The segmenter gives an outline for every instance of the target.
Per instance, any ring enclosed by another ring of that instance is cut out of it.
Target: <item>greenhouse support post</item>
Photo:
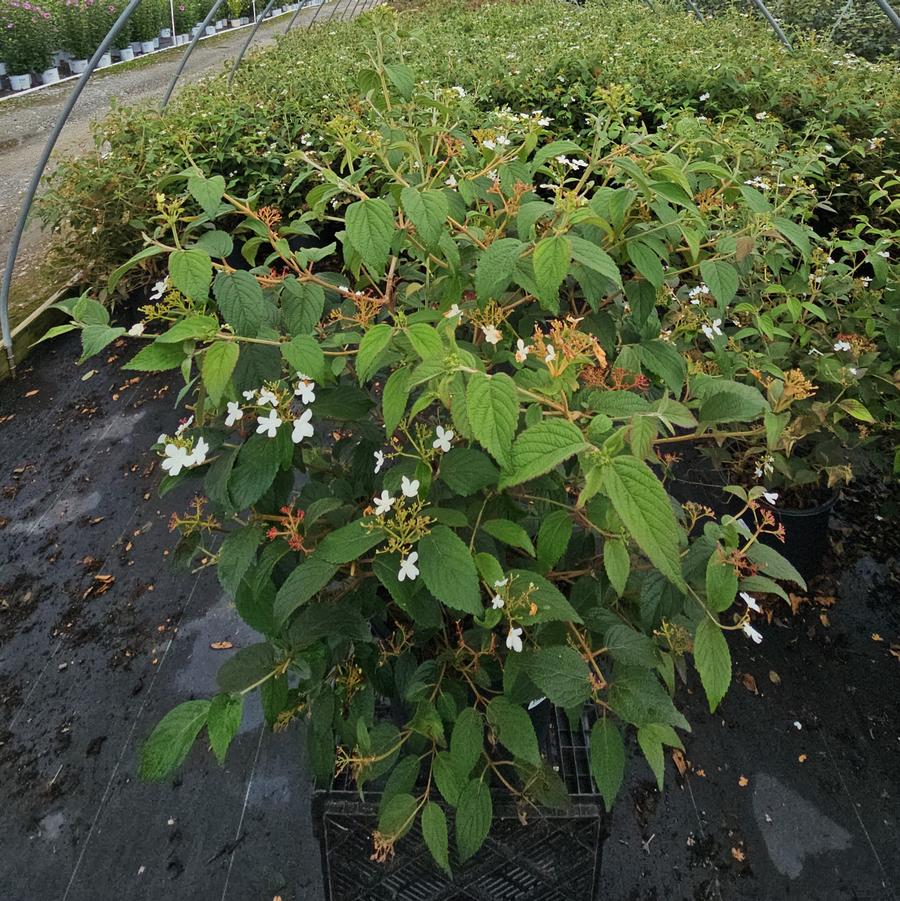
[[[216,0],[210,9],[191,41],[187,49],[183,55],[175,72],[169,84],[166,92],[161,104],[161,110],[165,109],[171,97],[178,79],[194,49],[218,10],[224,2],[224,0]]]
[[[130,0],[97,48],[68,98],[64,107],[57,119],[40,157],[25,195],[12,236],[0,293],[0,331],[9,362],[11,374],[15,374],[15,362],[9,316],[9,296],[14,266],[25,225],[42,176],[58,138],[82,92],[102,57],[109,49],[113,41],[142,0]]]
[[[889,19],[896,30],[900,33],[900,17],[887,0],[876,0],[876,2]]]
[[[175,46],[176,38],[176,32],[174,10],[174,0],[169,0],[170,16],[170,23],[172,39],[172,45]]]
[[[783,30],[766,5],[762,0],[753,0],[754,3],[775,32],[781,42],[789,51],[793,50],[792,46]]]
[[[262,13],[256,21],[252,29],[241,48],[229,72],[227,82],[227,89],[231,88],[234,75],[242,60],[246,52],[256,35],[266,15],[274,5],[275,0],[269,0]]]

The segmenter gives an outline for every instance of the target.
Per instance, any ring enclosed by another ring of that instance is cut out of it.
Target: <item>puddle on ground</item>
[[[62,829],[65,823],[65,818],[62,812],[58,811],[49,814],[42,818],[39,823],[40,836],[50,842],[57,842],[61,835]]]
[[[851,844],[851,834],[818,810],[814,805],[770,775],[760,774],[754,778],[753,805],[754,817],[763,836],[770,859],[780,873],[793,880],[801,875],[807,858],[830,851],[845,851]]]
[[[6,531],[12,534],[37,534],[43,529],[48,529],[62,523],[70,523],[96,510],[103,498],[102,492],[96,490],[83,494],[77,494],[59,498],[51,507],[32,517],[17,517],[8,524]]]

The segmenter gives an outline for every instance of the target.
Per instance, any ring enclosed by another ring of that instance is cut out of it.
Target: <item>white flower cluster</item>
[[[163,459],[161,467],[169,476],[178,476],[183,469],[188,469],[205,463],[210,446],[202,436],[194,440],[183,438],[184,432],[193,424],[193,415],[179,425],[172,439],[164,433],[157,438],[157,443],[163,446]]]
[[[701,327],[704,334],[708,340],[713,341],[715,336],[722,336],[723,334],[721,327],[723,321],[719,318],[715,318],[711,324],[705,324]]]
[[[710,288],[704,283],[701,284],[692,288],[688,292],[688,296],[691,304],[696,306],[701,304],[701,298],[710,295]]]
[[[285,422],[278,411],[279,397],[271,388],[263,387],[259,389],[252,389],[243,392],[243,397],[251,405],[257,407],[271,407],[257,414],[256,434],[264,434],[269,438],[275,438],[280,428]],[[306,409],[289,421],[293,423],[291,438],[294,444],[298,444],[306,438],[311,438],[314,434],[311,409]],[[298,382],[293,393],[304,407],[316,401],[315,383],[310,377],[298,372],[297,376]],[[225,423],[226,427],[232,427],[244,417],[245,411],[238,402],[228,402]]]
[[[506,648],[517,653],[521,653],[523,649],[523,642],[522,640],[523,628],[510,625],[506,639]],[[502,591],[509,583],[509,577],[505,577],[494,582],[495,593],[491,602],[492,609],[497,610],[503,609],[505,605],[505,601]]]
[[[570,169],[575,170],[586,168],[588,164],[586,161],[579,160],[571,158],[568,158],[564,155],[555,156],[555,161],[563,165],[567,165]]]

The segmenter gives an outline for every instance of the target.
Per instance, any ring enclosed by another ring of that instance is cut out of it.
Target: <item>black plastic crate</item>
[[[485,844],[475,856],[462,865],[455,861],[451,845],[452,881],[434,865],[417,824],[398,844],[394,857],[385,863],[372,862],[372,833],[376,825],[380,794],[368,791],[362,800],[357,792],[345,790],[319,791],[314,797],[314,817],[319,836],[326,896],[331,901],[594,901],[598,896],[602,848],[608,832],[608,820],[589,773],[587,737],[591,722],[587,712],[573,730],[563,712],[547,706],[538,730],[545,758],[559,771],[574,801],[568,810],[532,812],[523,826],[514,803],[502,788],[494,792],[494,823]]]

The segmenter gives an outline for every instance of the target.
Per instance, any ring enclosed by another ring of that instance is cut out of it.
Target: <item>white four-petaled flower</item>
[[[298,418],[294,420],[292,434],[292,439],[293,443],[298,444],[305,438],[313,437],[314,429],[311,423],[312,411],[307,408]]]
[[[763,635],[748,623],[746,623],[742,626],[742,630],[746,636],[752,639],[755,643],[759,644],[763,641]]]
[[[432,447],[446,453],[451,450],[451,441],[455,434],[453,430],[445,430],[440,424],[436,428],[436,438],[433,442]]]
[[[413,498],[417,496],[420,485],[419,479],[411,480],[406,476],[402,476],[401,483],[401,490],[403,495],[408,498]]]
[[[133,325],[128,330],[127,334],[132,337],[139,337],[143,334],[145,329],[145,325],[143,321],[139,321]]]
[[[227,405],[227,415],[225,420],[225,424],[227,427],[231,427],[239,420],[243,418],[243,411],[238,403],[234,401],[229,401]]]
[[[258,402],[260,405],[269,404],[274,407],[278,405],[278,399],[274,392],[267,388],[264,388],[260,390],[258,397]]]
[[[722,321],[721,319],[716,319],[710,324],[705,324],[701,327],[704,334],[709,340],[713,340],[713,336],[722,336],[723,333],[721,329]]]
[[[385,462],[385,456],[383,452],[379,450],[380,451],[375,451],[373,455],[375,459],[375,466],[374,470],[375,474],[378,474],[382,468]]]
[[[495,345],[501,340],[501,332],[493,325],[482,326],[485,339],[490,344]]]
[[[779,497],[779,493],[771,491],[769,492],[764,492],[762,496],[766,502],[770,505],[774,505]]]
[[[553,362],[556,358],[556,350],[553,344],[549,344],[547,347],[544,359],[545,363]]]
[[[526,345],[523,339],[519,338],[517,341],[517,349],[515,355],[516,362],[524,363],[529,353],[533,349],[531,345]]]
[[[523,648],[523,643],[521,637],[523,629],[519,627],[511,627],[506,639],[506,646],[508,649],[518,653],[522,652]]]
[[[193,460],[193,454],[186,447],[170,443],[165,446],[165,456],[160,467],[171,476],[177,476],[183,468],[191,467]]]
[[[203,437],[197,439],[190,457],[190,466],[197,466],[201,465],[206,461],[206,457],[210,447]]]
[[[760,613],[762,612],[755,598],[747,592],[740,592],[740,596],[744,601],[748,608]]]
[[[834,342],[833,349],[836,351],[850,351],[852,348],[851,344],[847,341],[843,339]]]
[[[161,299],[167,290],[168,283],[168,279],[166,278],[155,283],[153,291],[150,294],[150,299],[156,301]]]
[[[462,317],[462,311],[457,303],[453,303],[451,307],[443,314],[445,319],[449,319],[457,317],[457,316]]]
[[[298,372],[297,377],[299,380],[298,384],[294,391],[295,396],[299,396],[301,403],[306,405],[314,403],[316,398],[315,391],[315,382],[307,376]]]
[[[492,609],[500,609],[504,607],[504,600],[499,594],[495,594],[495,595],[492,599]]]
[[[284,423],[278,414],[278,410],[272,409],[264,416],[258,416],[256,434],[261,434],[265,433],[270,438],[276,437],[278,428]]]
[[[396,498],[392,497],[387,490],[383,490],[380,496],[377,496],[373,498],[375,505],[375,512],[376,516],[381,516],[390,511],[393,505],[396,501]]]
[[[496,581],[495,580],[494,587],[499,589],[506,586],[509,581],[509,577],[504,578]]]
[[[398,575],[398,581],[402,582],[407,579],[411,581],[415,580],[419,574],[419,570],[416,564],[418,557],[418,553],[414,551],[401,560]]]

